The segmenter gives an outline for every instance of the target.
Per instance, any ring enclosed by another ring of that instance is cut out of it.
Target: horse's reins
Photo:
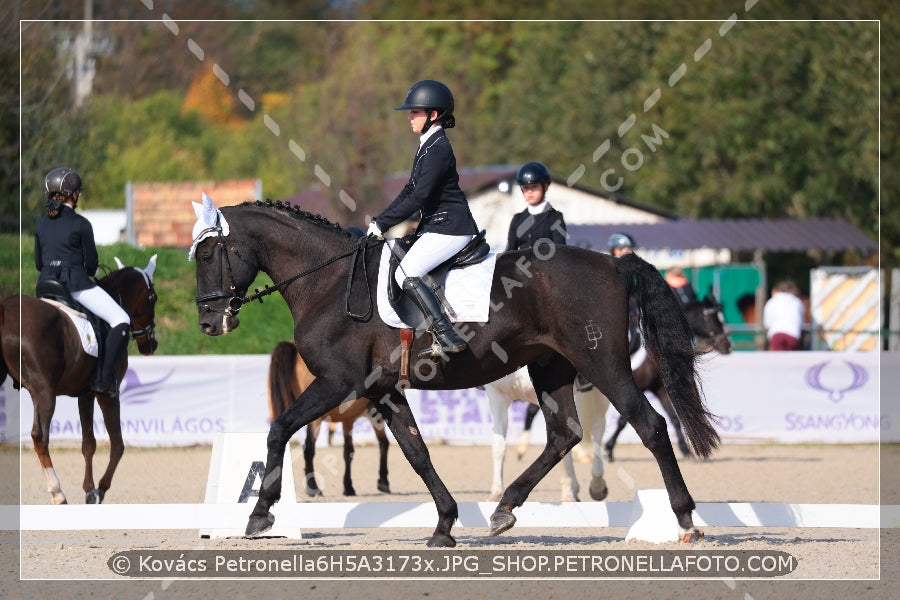
[[[228,307],[221,311],[214,311],[207,303],[205,307],[208,312],[220,312],[233,317],[238,314],[244,305],[258,299],[262,304],[262,298],[299,279],[323,268],[343,258],[353,255],[354,261],[348,273],[348,277],[346,301],[346,312],[352,319],[363,320],[368,319],[373,310],[368,274],[365,258],[365,252],[368,248],[368,237],[363,237],[350,249],[271,286],[265,286],[262,291],[257,289],[249,296],[239,296],[236,292],[236,286],[225,240],[222,234],[222,227],[218,225],[200,231],[198,238],[212,231],[216,232],[217,238],[217,246],[222,249],[219,268],[220,278],[219,290],[195,297],[195,303],[199,306],[206,302],[228,298]],[[356,257],[363,252],[363,270],[367,293],[369,300],[369,308],[365,314],[359,315],[352,313],[350,309],[350,295],[357,262]],[[222,289],[222,256],[224,256],[225,267],[230,281],[230,294]]]

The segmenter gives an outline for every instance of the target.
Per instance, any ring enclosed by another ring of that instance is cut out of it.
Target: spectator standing
[[[799,349],[802,336],[802,329],[804,318],[805,308],[799,296],[799,289],[793,281],[785,280],[780,282],[773,288],[772,295],[765,305],[763,313],[763,323],[766,330],[770,351],[791,351]]]

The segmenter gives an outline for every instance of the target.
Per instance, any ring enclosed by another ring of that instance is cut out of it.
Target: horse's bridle
[[[219,290],[195,296],[195,302],[199,308],[205,308],[207,312],[220,313],[230,317],[236,316],[245,304],[258,300],[262,304],[262,298],[278,290],[283,286],[314,272],[340,259],[353,255],[358,255],[359,251],[366,252],[368,237],[363,237],[349,250],[339,254],[300,273],[260,290],[255,290],[253,294],[246,296],[238,294],[224,236],[220,224],[202,230],[194,240],[202,239],[206,233],[215,232],[217,239],[217,247],[221,249],[219,256]],[[354,315],[349,309],[350,287],[352,283],[356,259],[349,272],[347,294],[347,312],[353,318],[366,318],[371,312],[371,289],[368,290],[370,301],[369,313],[365,315]],[[208,302],[228,298],[227,308],[223,310],[216,310],[209,306]],[[229,291],[223,290],[222,264],[223,260],[229,279]],[[237,257],[245,262],[243,258],[235,251]],[[368,286],[368,277],[366,271],[365,275]],[[363,261],[365,270],[365,258]]]
[[[219,289],[209,293],[195,296],[195,302],[199,308],[205,308],[207,312],[220,312],[230,317],[236,316],[248,299],[244,298],[237,294],[233,273],[221,226],[217,224],[201,231],[195,239],[200,239],[208,233],[215,232],[217,239],[217,245],[222,251],[218,253],[219,259]],[[227,309],[220,311],[213,310],[207,303],[211,301],[224,299],[228,297]],[[222,271],[222,263],[223,259],[225,264],[230,282],[229,288],[230,292],[226,292],[223,288]]]
[[[139,337],[145,337],[153,338],[155,327],[155,320],[151,320],[149,324],[140,329],[135,329],[132,327],[130,332],[133,339],[137,341]],[[151,305],[155,305],[157,298],[152,280],[148,276],[147,280],[149,293],[147,300]]]

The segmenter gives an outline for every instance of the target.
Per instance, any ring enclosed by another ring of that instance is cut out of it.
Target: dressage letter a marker
[[[237,503],[247,503],[250,496],[259,497],[259,487],[254,487],[255,482],[259,480],[261,484],[265,469],[265,464],[260,461],[253,461],[249,470]]]

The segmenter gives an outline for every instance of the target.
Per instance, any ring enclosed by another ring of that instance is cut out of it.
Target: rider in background
[[[514,215],[511,221],[507,238],[507,251],[532,248],[538,240],[546,239],[557,245],[565,245],[568,236],[563,214],[551,206],[546,199],[546,193],[551,183],[551,176],[547,167],[539,162],[534,161],[523,164],[517,171],[516,181],[527,204],[525,210]]]
[[[640,330],[639,311],[634,297],[629,297],[629,320],[628,331],[629,353],[633,356],[641,347]],[[634,238],[630,234],[624,233],[614,233],[608,239],[608,245],[610,253],[617,258],[634,252],[635,242]]]
[[[565,245],[568,236],[563,214],[551,206],[546,199],[546,193],[551,183],[551,174],[545,165],[535,160],[521,166],[516,173],[516,181],[527,204],[526,208],[513,216],[508,232],[506,251],[532,248],[538,240],[548,240],[554,244]],[[539,409],[538,405],[528,403],[520,445],[527,442],[533,421]]]
[[[671,268],[666,272],[665,279],[668,284],[683,307],[698,300],[696,293],[692,285],[681,268],[676,266]]]
[[[409,110],[408,117],[412,131],[420,136],[409,181],[390,205],[370,222],[368,234],[381,237],[385,231],[420,213],[421,219],[415,231],[418,239],[402,259],[396,273],[397,283],[425,315],[442,353],[460,352],[466,348],[466,343],[453,326],[434,292],[422,279],[430,271],[464,248],[479,231],[470,210],[466,196],[460,188],[455,156],[445,130],[455,126],[453,94],[445,84],[432,80],[423,80],[414,84],[407,93],[404,103],[394,110]],[[435,354],[428,348],[420,356],[430,357]]]
[[[118,388],[114,368],[115,363],[127,352],[130,319],[124,309],[108,294],[92,280],[98,270],[98,257],[92,226],[88,220],[74,211],[84,188],[80,176],[72,169],[62,167],[51,170],[45,178],[45,185],[47,213],[38,223],[35,238],[35,264],[40,273],[37,284],[49,280],[55,280],[62,284],[76,301],[110,325],[99,367],[99,378],[92,391],[107,396],[117,396]]]

